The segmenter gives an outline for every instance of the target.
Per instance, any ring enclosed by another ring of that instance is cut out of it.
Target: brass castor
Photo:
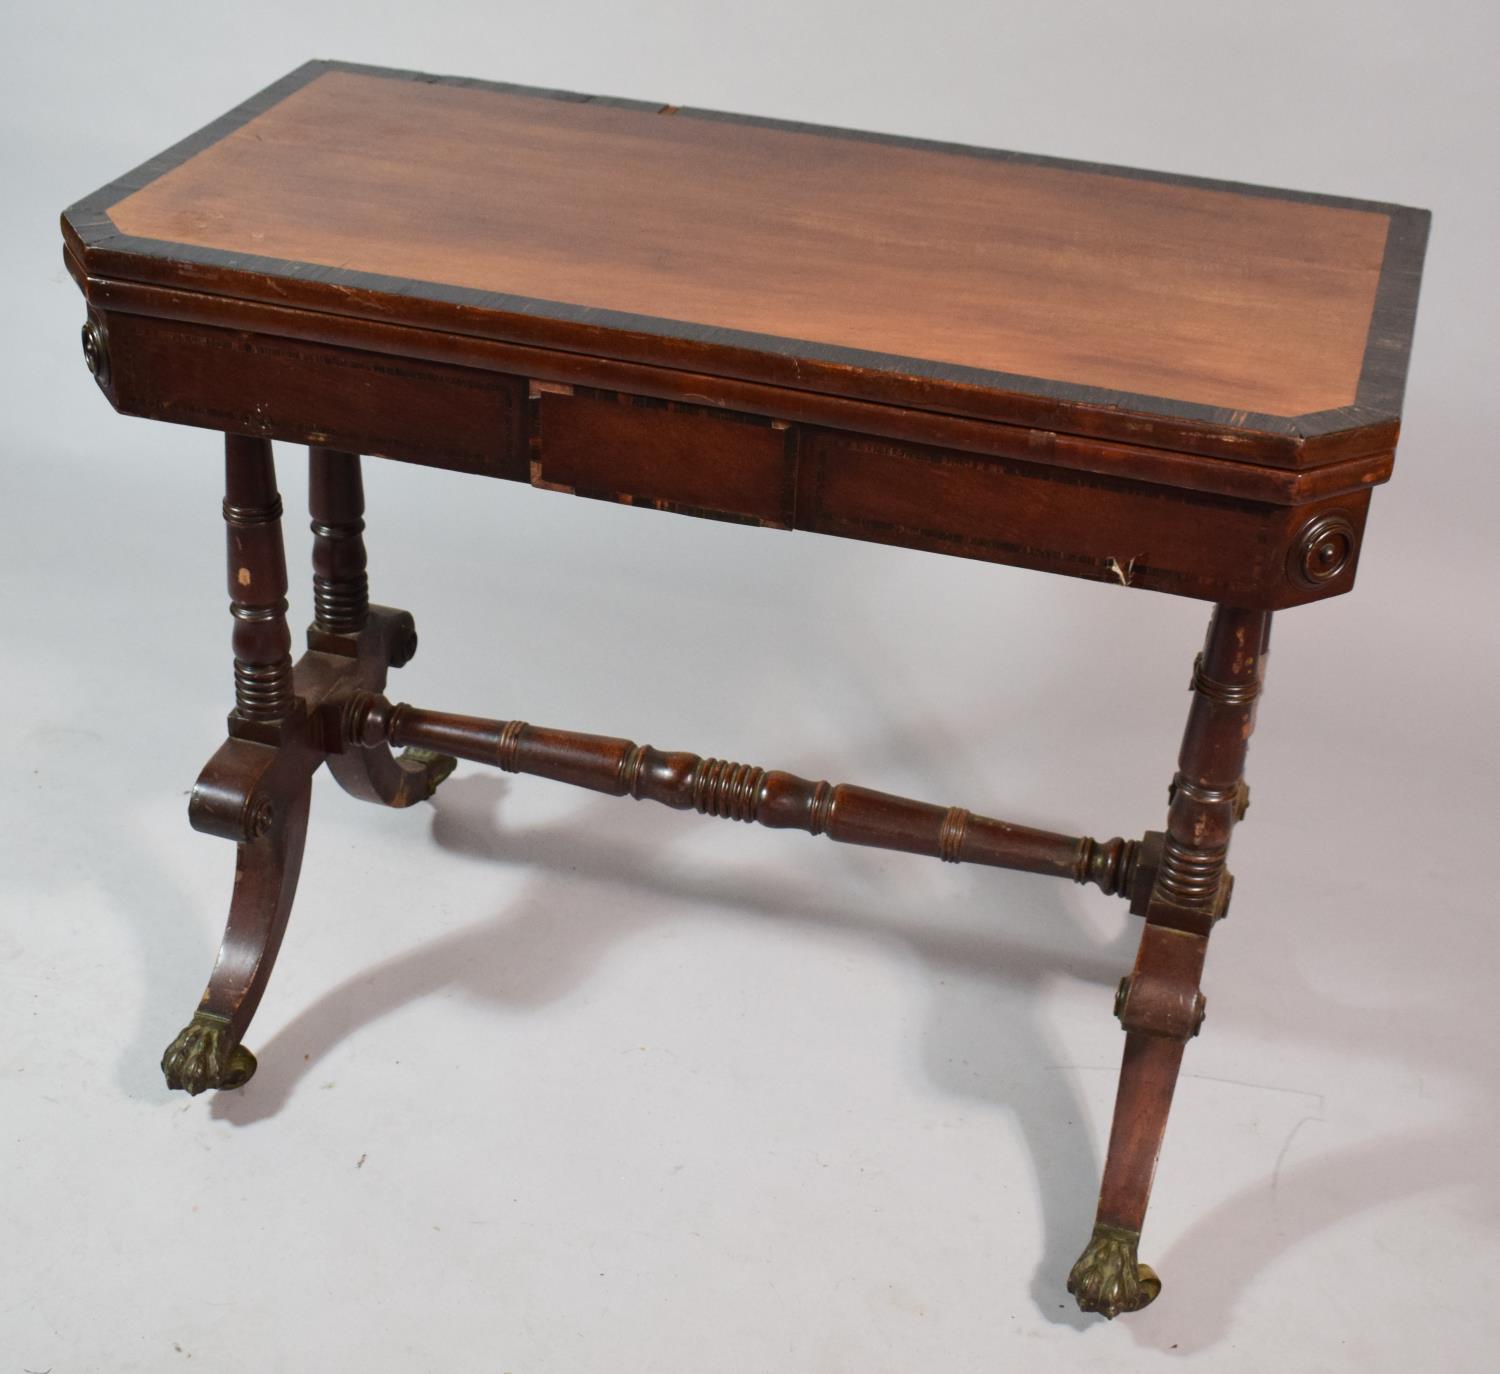
[[[1137,1256],[1139,1233],[1122,1227],[1097,1225],[1089,1244],[1070,1272],[1067,1287],[1082,1311],[1098,1313],[1111,1320],[1120,1313],[1137,1311],[1153,1302],[1162,1289],[1160,1280],[1151,1268],[1139,1262]]]
[[[426,767],[427,797],[432,796],[440,784],[444,781],[455,771],[458,762],[456,758],[432,750],[416,747],[408,747],[401,752],[400,760],[407,761]]]
[[[230,1041],[227,1021],[200,1011],[165,1051],[161,1065],[168,1087],[183,1090],[194,1096],[208,1089],[232,1089],[241,1086],[253,1076],[257,1066],[255,1056],[246,1047]]]

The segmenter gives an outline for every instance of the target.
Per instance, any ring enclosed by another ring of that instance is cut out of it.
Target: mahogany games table
[[[1210,933],[1230,901],[1227,844],[1248,803],[1242,771],[1274,612],[1350,591],[1372,489],[1391,474],[1429,215],[1402,207],[709,112],[315,61],[63,214],[66,263],[88,301],[83,352],[100,389],[119,411],[223,432],[235,698],[226,738],[192,791],[191,824],[237,843],[237,873],[223,944],[199,1008],[162,1060],[168,1083],[192,1093],[244,1084],[256,1065],[241,1039],[266,986],[298,883],[312,776],[322,764],[354,795],[398,808],[426,799],[461,758],[686,810],[867,845],[1092,883],[1145,919],[1138,954],[1115,999],[1125,1049],[1095,1228],[1067,1283],[1082,1308],[1111,1316],[1145,1306],[1161,1287],[1136,1250],[1179,1064],[1205,1013],[1199,979]],[[1131,841],[1063,835],[854,787],[592,735],[390,704],[385,679],[416,651],[412,616],[368,602],[360,455],[376,455],[664,510],[929,550],[1212,602],[1164,829]],[[306,652],[293,663],[272,439],[310,446],[314,611]]]

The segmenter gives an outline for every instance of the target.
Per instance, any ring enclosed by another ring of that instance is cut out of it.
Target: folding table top
[[[1395,441],[1429,215],[1403,207],[632,102],[315,61],[63,215],[67,249],[85,274],[520,343],[1282,467],[1301,467],[1391,448]]]

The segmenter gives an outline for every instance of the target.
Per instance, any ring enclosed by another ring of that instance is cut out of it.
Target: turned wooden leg
[[[263,992],[280,944],[295,893],[306,830],[311,776],[322,756],[308,743],[306,703],[296,695],[286,615],[287,580],[280,528],[281,507],[269,441],[230,435],[226,442],[226,521],[236,704],[229,718],[229,738],[203,771],[194,789],[188,813],[195,828],[237,841],[235,888],[220,952],[196,1014],[163,1055],[162,1067],[169,1086],[197,1094],[208,1088],[238,1087],[254,1073],[255,1059],[239,1044]]]
[[[1111,1317],[1147,1306],[1160,1292],[1161,1282],[1136,1254],[1185,1042],[1199,1032],[1206,1007],[1199,986],[1210,930],[1227,908],[1232,882],[1226,866],[1231,831],[1249,803],[1242,773],[1269,641],[1270,614],[1218,607],[1211,621],[1205,646],[1193,669],[1193,700],[1171,793],[1166,834],[1147,838],[1140,861],[1154,873],[1131,906],[1147,918],[1134,969],[1121,984],[1115,1008],[1126,1031],[1124,1055],[1095,1228],[1091,1240],[1069,1276],[1068,1287],[1082,1309]]]
[[[360,685],[377,693],[385,687],[387,666],[402,667],[415,653],[417,640],[414,624],[408,613],[369,606],[360,455],[324,448],[310,448],[309,495],[313,549],[315,621],[309,636],[312,646],[320,651],[353,654],[361,660]],[[407,749],[400,757],[383,747],[331,753],[328,760],[330,771],[345,790],[362,799],[394,807],[406,807],[428,798],[456,766],[457,759],[423,749]]]

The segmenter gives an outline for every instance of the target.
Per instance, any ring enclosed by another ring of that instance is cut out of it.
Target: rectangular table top
[[[1300,467],[1392,447],[1404,384],[1429,215],[1402,207],[655,105],[315,61],[63,215],[67,247],[83,273],[566,350],[1284,467]]]

